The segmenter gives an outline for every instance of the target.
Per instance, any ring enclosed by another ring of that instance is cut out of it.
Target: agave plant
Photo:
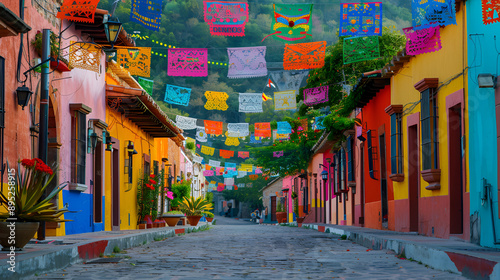
[[[201,216],[204,214],[211,213],[207,211],[213,209],[212,204],[204,199],[203,197],[199,197],[196,199],[192,197],[188,198],[185,197],[181,202],[179,206],[182,212],[183,212],[188,216]]]
[[[37,222],[41,221],[52,222],[65,222],[70,220],[62,220],[60,216],[69,211],[66,207],[60,209],[50,201],[53,198],[67,185],[67,181],[52,190],[48,196],[41,200],[42,195],[52,180],[55,174],[50,167],[45,164],[42,160],[36,158],[34,159],[24,159],[18,162],[18,173],[13,180],[14,184],[9,186],[9,198],[0,192],[0,203],[7,211],[4,213],[0,213],[0,220],[4,221],[8,218],[17,218],[17,222]],[[21,166],[24,166],[24,172],[21,172]],[[7,168],[10,172],[9,166],[7,162]]]

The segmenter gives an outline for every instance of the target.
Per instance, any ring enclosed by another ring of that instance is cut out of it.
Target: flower
[[[151,179],[149,181],[150,184],[157,184],[157,182],[155,180]]]
[[[146,188],[147,187],[152,190],[154,190],[154,187],[149,184],[146,184]]]
[[[154,179],[155,177],[154,173],[153,175],[152,173],[150,176],[151,179]]]
[[[23,159],[22,161],[21,159],[21,164],[25,167],[29,168],[33,167],[35,163],[34,159]]]
[[[166,195],[167,198],[171,200],[173,200],[174,199],[173,194],[173,192],[169,191],[168,191]]]

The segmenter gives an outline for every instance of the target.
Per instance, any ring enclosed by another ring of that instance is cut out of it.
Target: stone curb
[[[8,271],[10,265],[6,263],[9,259],[1,260],[3,262],[0,266],[0,279],[13,279],[13,280],[31,277],[36,273],[41,275],[51,271],[63,269],[71,264],[80,263],[93,258],[98,258],[100,254],[107,255],[112,254],[115,246],[123,250],[150,243],[159,238],[163,239],[169,237],[173,237],[179,234],[187,234],[193,232],[193,230],[198,230],[206,228],[213,223],[191,227],[173,229],[165,228],[164,230],[148,231],[141,231],[123,236],[110,236],[105,239],[100,239],[67,245],[56,245],[52,248],[29,253],[25,255],[21,254],[16,255],[15,264],[15,272]]]
[[[342,236],[346,235],[348,239],[358,244],[373,250],[391,250],[395,252],[399,255],[403,255],[408,259],[412,259],[423,263],[434,269],[455,273],[471,279],[500,279],[500,263],[483,258],[477,257],[456,252],[443,250],[441,247],[434,248],[404,240],[384,238],[367,233],[362,233],[341,229],[336,227],[320,226],[312,224],[300,224],[294,223],[285,223],[285,225],[297,226]]]

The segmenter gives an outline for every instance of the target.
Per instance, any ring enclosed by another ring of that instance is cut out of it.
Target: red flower
[[[150,184],[157,184],[157,182],[155,180],[151,179],[149,180]]]
[[[21,159],[21,164],[25,167],[26,167],[30,168],[34,166],[35,162],[33,159],[23,159],[22,161]]]
[[[154,176],[156,175],[152,174],[151,173],[150,178],[154,179],[156,177]]]
[[[152,185],[146,184],[146,187],[152,190],[154,190],[154,187],[150,186]]]

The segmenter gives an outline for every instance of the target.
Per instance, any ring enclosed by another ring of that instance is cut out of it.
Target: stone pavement
[[[39,275],[33,279],[151,279],[324,279],[340,278],[345,279],[465,279],[460,275],[432,269],[413,261],[400,259],[391,251],[383,250],[371,250],[347,240],[340,240],[339,236],[302,228],[282,226],[259,225],[243,221],[216,216],[217,224],[206,231],[202,231],[179,237],[171,238],[130,249],[115,256],[124,258],[113,263],[92,264],[88,263],[76,264],[55,272]]]
[[[411,258],[431,267],[444,271],[450,271],[472,279],[500,279],[500,250],[492,248],[487,248],[476,245],[457,238],[445,239],[425,236],[414,233],[408,233],[383,230],[352,226],[342,226],[327,224],[301,224],[304,226],[310,227],[321,232],[328,232],[340,235],[345,235],[350,240],[371,249],[378,250],[391,250],[399,254],[404,254],[407,258]]]
[[[25,246],[23,251],[16,252],[14,272],[9,271],[10,266],[8,262],[9,260],[8,251],[0,251],[0,279],[19,279],[24,277],[28,279],[32,279],[32,275],[36,273],[42,274],[47,272],[61,269],[66,267],[71,264],[80,263],[86,260],[97,258],[102,254],[107,255],[112,253],[115,249],[125,249],[150,243],[163,238],[175,236],[181,234],[189,233],[202,227],[208,227],[207,222],[200,222],[197,227],[185,226],[168,227],[137,230],[107,231],[85,233],[56,237],[48,237],[44,242],[38,242],[34,240]]]

